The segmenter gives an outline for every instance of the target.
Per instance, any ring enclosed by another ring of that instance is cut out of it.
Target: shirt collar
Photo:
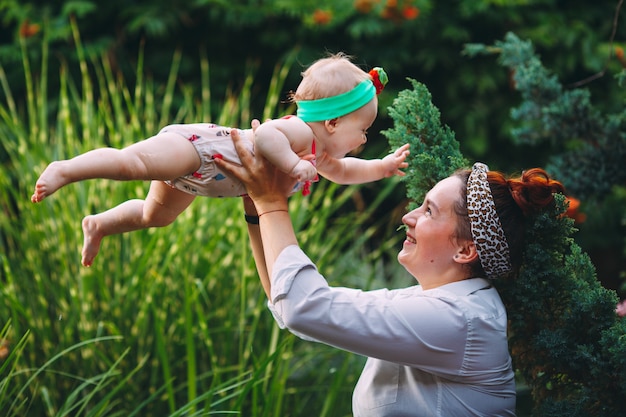
[[[458,296],[464,296],[469,295],[479,290],[486,289],[492,286],[490,282],[484,278],[471,278],[443,285],[437,288],[439,289],[450,292]]]

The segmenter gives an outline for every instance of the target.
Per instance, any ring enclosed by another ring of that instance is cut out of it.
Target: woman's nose
[[[414,223],[417,214],[417,210],[412,210],[404,215],[402,218],[402,222],[407,225]]]

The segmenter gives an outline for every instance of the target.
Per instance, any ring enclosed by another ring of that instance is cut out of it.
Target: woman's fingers
[[[255,154],[248,149],[238,130],[232,129],[230,135],[237,153],[241,162],[241,165],[221,159],[215,159],[214,161],[225,173],[242,182],[245,186],[250,197],[253,198],[271,199],[279,196],[283,197],[289,195],[292,191],[296,181],[284,173],[279,170],[266,159],[263,155]],[[253,129],[255,124],[253,120]]]
[[[223,159],[214,159],[214,162],[223,170],[228,174],[236,178],[240,181],[247,185],[250,176],[248,172],[249,170],[249,166],[254,163],[254,158],[252,154],[245,146],[242,142],[238,129],[232,129],[230,135],[237,153],[243,165],[239,165]]]

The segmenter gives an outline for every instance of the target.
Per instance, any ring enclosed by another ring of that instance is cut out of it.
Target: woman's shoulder
[[[468,319],[476,318],[489,319],[500,319],[506,316],[506,311],[502,301],[498,293],[489,280],[482,278],[473,278],[445,285],[428,291],[430,296],[445,300],[449,303],[453,304],[461,310]]]

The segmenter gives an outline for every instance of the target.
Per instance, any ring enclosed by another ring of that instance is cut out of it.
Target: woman
[[[423,204],[403,217],[407,235],[397,259],[420,284],[403,289],[366,291],[331,287],[299,247],[289,216],[287,200],[293,181],[273,168],[261,157],[256,157],[243,147],[237,135],[232,135],[243,167],[219,160],[220,166],[246,184],[249,197],[244,203],[251,241],[260,277],[269,300],[269,306],[278,324],[304,339],[317,341],[369,357],[353,393],[353,412],[355,416],[515,416],[515,382],[507,342],[507,318],[503,303],[488,279],[514,274],[520,263],[524,216],[552,204],[554,192],[563,192],[563,185],[550,179],[542,169],[535,169],[524,173],[521,178],[508,180],[499,173],[489,172],[484,164],[476,164],[472,170],[459,172],[439,182],[427,194]]]

